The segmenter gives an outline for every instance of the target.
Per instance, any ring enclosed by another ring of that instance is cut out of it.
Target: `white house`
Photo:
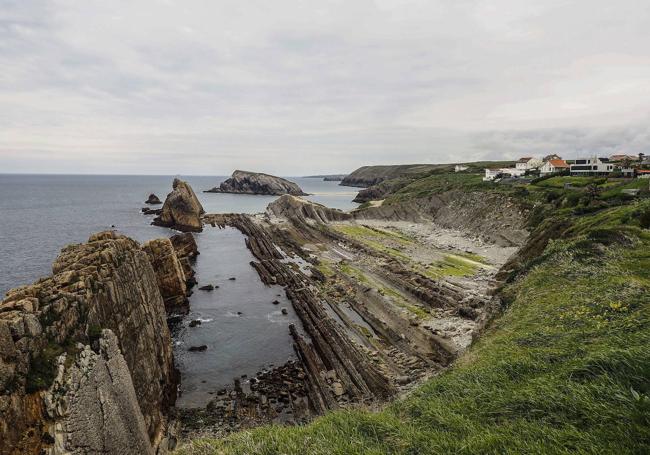
[[[614,169],[614,165],[610,163],[608,158],[590,157],[592,158],[586,158],[576,159],[574,163],[570,165],[570,173],[574,176],[605,176],[611,173]]]
[[[516,169],[525,171],[527,170],[536,169],[540,167],[544,163],[540,159],[532,157],[524,157],[519,159],[516,163]]]
[[[482,180],[485,181],[492,181],[500,175],[502,174],[501,169],[493,169],[485,168],[485,175]]]
[[[571,168],[564,160],[560,159],[550,159],[544,163],[540,169],[540,174],[542,176],[568,170]]]
[[[495,180],[498,176],[502,176],[519,177],[524,175],[526,171],[521,169],[513,168],[497,168],[493,169],[485,168],[485,176],[483,177],[483,181],[491,181]]]
[[[464,171],[468,169],[468,166],[457,164],[454,169],[455,172],[459,172]]]

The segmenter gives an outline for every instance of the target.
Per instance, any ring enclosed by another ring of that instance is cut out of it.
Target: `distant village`
[[[609,157],[600,157],[596,156],[581,158],[574,160],[565,160],[555,154],[548,155],[543,158],[531,157],[522,157],[515,163],[515,167],[503,168],[485,168],[485,174],[482,181],[499,181],[505,179],[523,179],[554,175],[589,176],[599,176],[629,178],[650,178],[650,158],[641,153],[637,155],[616,154]],[[460,164],[455,166],[455,171],[460,172],[468,168]]]

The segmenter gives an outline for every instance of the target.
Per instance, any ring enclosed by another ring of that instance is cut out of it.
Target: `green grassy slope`
[[[448,370],[421,386],[415,393],[376,412],[362,410],[335,412],[302,427],[266,427],[238,433],[223,440],[197,440],[180,451],[189,454],[370,454],[393,453],[407,454],[484,453],[650,453],[650,230],[650,201],[643,200],[623,205],[603,206],[598,200],[591,210],[578,210],[561,202],[568,196],[563,193],[547,203],[547,216],[538,229],[561,220],[568,226],[559,240],[551,241],[542,254],[527,263],[501,291],[505,309],[479,341]],[[546,200],[548,194],[531,191],[525,197]]]

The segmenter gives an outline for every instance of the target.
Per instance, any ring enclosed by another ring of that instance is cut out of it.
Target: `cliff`
[[[173,363],[171,341],[158,279],[147,253],[133,240],[110,231],[92,235],[87,243],[65,247],[52,266],[52,275],[33,284],[12,290],[0,304],[0,454],[19,453],[36,454],[47,449],[52,453],[151,453],[163,438],[166,422],[166,410],[175,403],[177,378]]]
[[[344,186],[361,187],[369,187],[377,184],[383,181],[403,177],[411,177],[427,173],[432,171],[449,167],[451,165],[439,164],[413,164],[411,165],[390,165],[364,166],[356,170],[347,176],[342,180],[340,185]]]
[[[153,220],[152,224],[175,229],[186,232],[198,232],[202,231],[202,226],[201,217],[205,212],[202,206],[190,185],[188,183],[178,179],[174,179],[173,184],[173,191],[168,194],[162,208],[160,215]]]
[[[330,208],[298,197],[288,195],[284,195],[267,206],[267,213],[279,217],[306,219],[312,219],[320,222],[339,221],[347,220],[353,218],[350,214],[337,209]]]
[[[245,194],[266,195],[279,195],[288,194],[296,196],[307,195],[298,185],[285,179],[267,174],[236,170],[229,179],[223,182],[219,186],[206,191],[206,192],[229,193]]]

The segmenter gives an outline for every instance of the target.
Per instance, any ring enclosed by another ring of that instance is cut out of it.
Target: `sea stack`
[[[150,194],[148,198],[145,202],[146,204],[155,205],[162,204],[162,202],[154,193]]]
[[[288,194],[296,196],[308,195],[295,183],[279,177],[266,174],[237,170],[229,178],[218,186],[204,192],[245,194],[262,195],[281,195]]]
[[[190,185],[186,182],[179,179],[174,179],[173,184],[173,191],[167,195],[166,199],[163,205],[161,214],[153,220],[152,224],[160,226],[168,227],[185,232],[198,232],[202,231],[202,226],[201,217],[205,212],[202,206]]]

